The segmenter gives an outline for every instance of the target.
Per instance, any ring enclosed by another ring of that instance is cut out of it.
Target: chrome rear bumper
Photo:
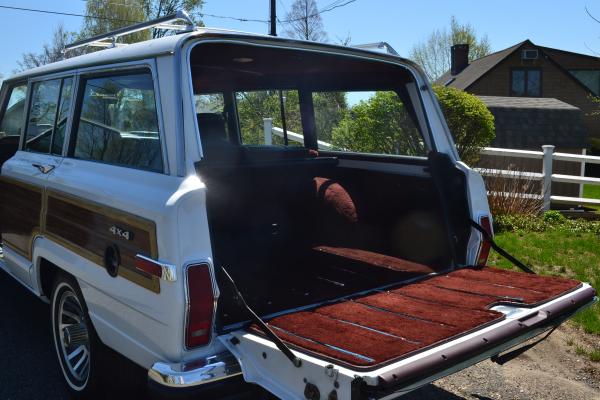
[[[171,364],[160,362],[155,363],[148,371],[148,378],[155,382],[166,387],[175,388],[188,388],[211,383],[235,376],[241,375],[241,368],[237,360],[230,352],[222,353],[203,359],[185,363],[179,363]]]

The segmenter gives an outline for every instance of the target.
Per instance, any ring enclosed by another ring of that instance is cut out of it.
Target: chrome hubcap
[[[72,292],[67,290],[61,296],[58,307],[57,326],[60,338],[59,342],[65,366],[68,368],[70,374],[76,380],[80,382],[85,382],[89,376],[90,356],[90,345],[87,326],[85,322],[84,313],[83,309],[76,295]]]

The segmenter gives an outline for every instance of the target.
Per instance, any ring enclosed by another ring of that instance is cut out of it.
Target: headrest
[[[197,118],[200,136],[203,146],[209,146],[212,144],[225,144],[229,143],[227,135],[226,124],[224,116],[219,113],[198,113]]]

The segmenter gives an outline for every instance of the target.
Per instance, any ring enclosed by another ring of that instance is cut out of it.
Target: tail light
[[[482,238],[477,258],[477,266],[486,266],[491,247],[490,242]],[[479,223],[484,230],[492,237],[493,236],[493,232],[490,217],[488,216],[484,216],[480,218]]]
[[[209,266],[205,264],[190,265],[187,269],[188,301],[188,310],[186,332],[186,337],[185,339],[187,348],[191,348],[208,344],[210,340],[212,327],[214,307],[214,300],[213,290]]]

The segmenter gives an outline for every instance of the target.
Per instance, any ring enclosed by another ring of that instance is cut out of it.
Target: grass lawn
[[[600,292],[600,236],[593,233],[576,233],[559,230],[549,230],[541,233],[531,232],[506,232],[498,233],[495,238],[499,245],[541,274],[554,275],[574,278],[589,283]],[[574,317],[574,321],[589,333],[600,335],[600,306],[598,302],[596,305],[585,310]],[[511,264],[496,253],[491,252],[489,265],[511,268]]]
[[[584,198],[599,199],[600,199],[600,185],[584,185],[583,196]],[[600,211],[600,206],[587,206],[596,210]]]

